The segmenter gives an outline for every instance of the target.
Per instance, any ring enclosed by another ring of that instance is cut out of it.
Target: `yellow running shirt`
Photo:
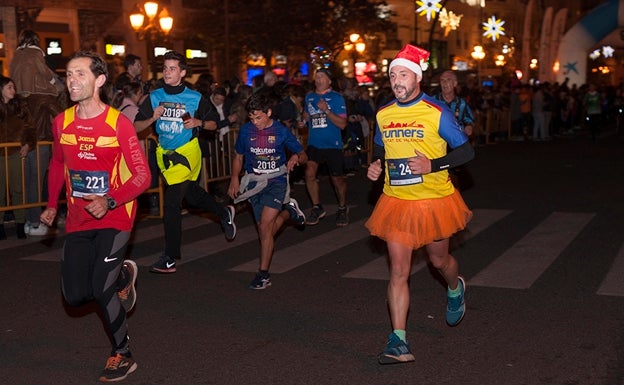
[[[439,102],[422,92],[415,100],[405,103],[401,103],[396,100],[378,110],[376,118],[377,124],[374,143],[385,148],[385,178],[384,193],[397,198],[409,200],[434,199],[450,195],[455,191],[450,179],[447,170],[421,175],[411,174],[407,162],[407,158],[415,156],[415,149],[424,154],[430,159],[437,159],[447,154],[447,146],[455,148],[465,143],[469,139],[458,125],[451,111]]]

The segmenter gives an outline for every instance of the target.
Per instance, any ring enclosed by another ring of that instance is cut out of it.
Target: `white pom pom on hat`
[[[390,64],[388,70],[390,71],[394,66],[399,65],[406,67],[422,78],[422,71],[426,71],[428,67],[427,61],[430,55],[429,52],[419,47],[407,44],[404,48],[400,50]]]

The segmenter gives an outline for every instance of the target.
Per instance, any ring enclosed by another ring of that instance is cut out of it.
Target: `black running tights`
[[[69,233],[66,238],[63,249],[61,264],[61,280],[63,296],[70,306],[79,306],[91,300],[96,300],[103,315],[107,332],[112,339],[113,351],[123,350],[127,349],[128,338],[127,333],[126,314],[117,295],[118,287],[117,282],[123,262],[125,252],[130,236],[130,232],[124,232],[114,229],[98,229]]]

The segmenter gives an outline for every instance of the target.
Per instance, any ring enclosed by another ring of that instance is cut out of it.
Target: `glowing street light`
[[[349,35],[349,39],[345,42],[343,46],[346,51],[350,53],[353,65],[353,77],[356,78],[356,63],[358,56],[362,54],[366,48],[366,44],[359,34],[354,33]]]
[[[131,26],[135,31],[139,40],[145,40],[148,45],[148,59],[151,69],[154,80],[157,75],[157,70],[155,60],[154,48],[161,36],[167,36],[172,29],[174,20],[165,7],[159,12],[160,5],[156,2],[152,1],[148,1],[143,4],[143,10],[136,6],[136,10],[129,17]]]
[[[485,53],[483,47],[479,45],[477,45],[473,47],[473,51],[471,53],[472,58],[477,61],[477,74],[478,84],[480,88],[481,82],[480,76],[481,70],[481,62],[485,57]]]

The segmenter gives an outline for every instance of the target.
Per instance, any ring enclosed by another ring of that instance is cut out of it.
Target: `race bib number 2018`
[[[70,170],[70,177],[72,196],[81,198],[87,195],[95,194],[96,195],[105,195],[109,190],[109,177],[108,172],[102,171],[80,171]]]
[[[401,159],[387,159],[387,169],[389,180],[390,185],[396,186],[418,184],[423,182],[423,178],[421,174],[412,174],[408,166],[408,158],[403,158]]]
[[[182,116],[187,111],[184,104],[169,102],[161,102],[160,105],[164,107],[164,112],[160,119],[167,121],[182,121]]]

